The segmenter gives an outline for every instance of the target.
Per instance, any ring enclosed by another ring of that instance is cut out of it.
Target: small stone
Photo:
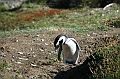
[[[20,57],[17,59],[24,60],[29,60],[26,58],[20,58]]]
[[[115,11],[118,13],[119,11],[120,10]]]
[[[3,56],[4,57],[6,57],[5,53]]]
[[[90,36],[90,34],[87,34],[87,36]]]
[[[15,41],[18,42],[18,40]]]
[[[18,52],[18,54],[23,54],[23,52]]]
[[[46,42],[45,45],[48,45]]]
[[[18,62],[15,63],[19,64],[23,64],[24,63]]]
[[[6,69],[8,70],[12,70],[12,68],[7,67]]]
[[[58,72],[58,70],[54,69],[51,71],[50,72],[57,74]]]
[[[37,57],[37,55],[33,55],[33,57]]]
[[[31,66],[36,67],[38,65],[34,64],[31,64]]]
[[[14,62],[16,60],[12,59],[11,61]]]
[[[33,49],[34,48],[30,48],[31,52]]]
[[[97,35],[97,33],[93,32],[94,35]]]
[[[39,50],[42,52],[45,50],[41,49]]]
[[[35,35],[38,37],[39,37],[39,35]]]
[[[12,58],[16,57],[14,56],[13,54]]]
[[[41,39],[42,43],[44,40],[45,39]]]

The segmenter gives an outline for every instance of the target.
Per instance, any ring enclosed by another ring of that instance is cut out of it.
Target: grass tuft
[[[5,61],[5,62],[0,63],[0,70],[6,69],[9,65],[8,62]]]

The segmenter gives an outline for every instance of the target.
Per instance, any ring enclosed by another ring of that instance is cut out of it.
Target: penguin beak
[[[57,50],[59,47],[59,46],[58,44],[55,48],[55,52],[57,52]]]

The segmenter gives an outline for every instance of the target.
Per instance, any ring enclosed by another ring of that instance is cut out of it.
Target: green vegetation
[[[3,12],[8,10],[8,8],[3,5],[5,4],[1,3],[0,4],[0,12]]]
[[[91,78],[93,79],[93,78],[97,79],[101,78],[99,79],[119,79],[120,77],[120,52],[119,54],[120,50],[120,44],[116,45],[113,45],[109,47],[104,47],[100,49],[99,50],[99,51],[90,56],[86,61],[88,61],[89,68],[92,73],[92,74]]]
[[[47,30],[57,29],[62,28],[60,29],[65,29],[74,31],[76,33],[81,33],[86,31],[99,30],[101,31],[112,30],[111,26],[112,27],[116,27],[120,28],[120,11],[115,10],[111,11],[105,12],[104,13],[102,9],[92,9],[88,7],[87,6],[80,9],[72,10],[65,10],[55,9],[51,9],[47,7],[32,3],[27,3],[29,4],[24,4],[21,9],[12,12],[8,11],[7,12],[7,8],[3,7],[3,4],[0,5],[0,35],[4,37],[0,39],[5,40],[4,36],[19,33],[32,32],[36,32],[42,30]],[[88,61],[88,65],[90,70],[92,74],[90,77],[91,78],[109,79],[112,78],[120,78],[120,44],[116,45],[112,45],[108,47],[104,47],[100,49],[95,53],[88,58],[87,59],[85,62]],[[49,61],[48,60],[47,64],[50,65],[58,60],[56,58],[56,55],[55,58],[51,57],[48,57]],[[6,62],[2,62],[4,63],[0,63],[0,69],[3,69],[8,67],[8,63]],[[41,0],[36,0],[39,1]],[[47,2],[42,2],[45,3]]]
[[[110,21],[108,20],[112,20],[119,19],[120,15],[120,13],[115,10],[111,12],[106,12],[104,13],[101,9],[99,10],[94,10],[88,7],[85,7],[81,9],[68,11],[69,10],[67,10],[63,12],[63,10],[54,9],[50,9],[46,7],[43,8],[43,6],[31,3],[27,4],[24,4],[20,10],[12,12],[0,12],[0,30],[3,31],[18,30],[29,29],[42,28],[47,27],[47,28],[51,27],[68,28],[73,28],[77,30],[78,31],[77,29],[91,29],[89,30],[100,29],[100,30],[102,29],[98,27],[102,27],[107,28],[109,27],[103,27]],[[22,10],[24,12],[18,12]],[[117,24],[118,27],[119,23],[119,21]],[[117,14],[117,18],[116,16]],[[107,26],[109,26],[108,24]]]
[[[116,18],[118,19],[111,19],[106,22],[105,21],[105,25],[112,27],[120,28],[120,18]]]
[[[118,44],[112,44],[108,46],[104,46],[100,48],[98,49],[100,50],[95,50],[95,52],[88,57],[87,58],[83,63],[83,64],[80,65],[70,69],[70,70],[65,71],[61,71],[56,77],[55,79],[75,79],[73,78],[78,79],[119,79],[120,77],[120,52],[119,54],[120,50],[120,43]]]
[[[1,63],[0,61],[0,70],[6,69],[9,65],[8,62],[4,61],[6,62]]]

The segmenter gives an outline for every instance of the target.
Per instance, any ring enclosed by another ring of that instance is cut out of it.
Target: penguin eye
[[[59,44],[62,44],[63,42],[63,38],[60,42],[59,40]]]

